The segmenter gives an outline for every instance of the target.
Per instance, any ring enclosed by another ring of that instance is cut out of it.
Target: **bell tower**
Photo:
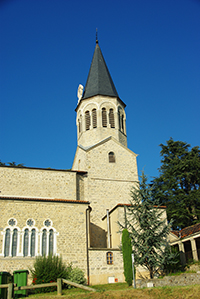
[[[126,124],[125,104],[119,97],[101,51],[97,38],[96,40],[96,45],[85,88],[81,85],[79,85],[78,92],[78,103],[76,108],[77,116],[76,120],[78,145],[86,148],[90,147],[111,136],[113,137],[122,144],[127,147]]]

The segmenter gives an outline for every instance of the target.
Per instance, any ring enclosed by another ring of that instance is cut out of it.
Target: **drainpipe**
[[[105,210],[107,211],[107,232],[108,244],[108,248],[111,248],[111,244],[110,233],[110,228],[109,213],[109,209]]]
[[[86,248],[87,264],[87,284],[88,286],[90,282],[89,275],[89,257],[88,242],[89,244],[88,240],[89,236],[88,227],[89,213],[91,209],[88,205],[88,208],[86,210]]]

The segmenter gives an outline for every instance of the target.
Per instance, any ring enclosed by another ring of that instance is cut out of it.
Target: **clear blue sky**
[[[192,146],[200,146],[200,1],[194,0],[112,0],[91,1],[73,0],[0,0],[0,108],[0,158],[2,162],[24,163],[28,167],[67,169],[71,168],[76,149],[77,139],[75,119],[76,119],[77,89],[80,83],[85,85],[95,46],[95,32],[98,27],[99,44],[119,95],[126,104],[128,147],[138,155],[138,171],[144,169],[149,178],[157,176],[160,165],[160,143],[164,143],[171,137],[188,143]]]

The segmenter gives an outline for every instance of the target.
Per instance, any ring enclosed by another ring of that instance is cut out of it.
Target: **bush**
[[[164,255],[163,270],[165,274],[174,273],[181,271],[184,267],[181,264],[180,257],[180,253],[177,248],[172,247],[168,246],[165,248]]]
[[[36,257],[36,258],[33,269],[29,269],[32,275],[33,281],[32,280],[33,285],[38,284],[42,284],[46,283],[57,282],[57,278],[61,278],[80,284],[84,284],[86,281],[83,271],[77,267],[73,269],[71,264],[67,266],[64,264],[61,257],[49,255],[50,256],[42,256]],[[50,292],[56,290],[56,287],[45,287],[47,288],[43,288],[35,289],[35,293]],[[67,285],[68,288],[71,288],[73,286]]]
[[[86,282],[85,275],[84,277],[84,272],[80,269],[77,267],[73,269],[72,268],[69,274],[69,281],[70,281],[80,284],[85,284]],[[69,285],[68,288],[69,288],[73,287]]]
[[[34,263],[34,269],[30,269],[30,271],[32,275],[33,280],[32,284],[40,284],[45,283],[56,282],[58,277],[59,278],[69,279],[69,276],[72,269],[71,265],[67,266],[64,264],[61,257],[49,255],[50,256],[42,256],[36,257],[36,259]],[[42,288],[34,290],[38,293],[39,292],[49,292],[57,289],[55,288],[57,287],[50,287],[46,288]]]
[[[127,229],[124,229],[122,233],[122,250],[123,256],[124,268],[124,272],[125,280],[130,287],[132,284],[133,277],[132,266],[132,256],[131,258],[132,250],[131,241],[129,237],[129,233]]]

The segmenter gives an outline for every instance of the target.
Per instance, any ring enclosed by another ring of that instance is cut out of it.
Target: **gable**
[[[99,177],[114,179],[135,181],[138,180],[136,159],[137,155],[117,141],[117,140],[112,137],[106,139],[91,147],[85,148],[78,146],[73,166],[73,169],[80,170],[88,171],[90,176]],[[114,162],[112,161],[109,162],[111,153],[114,154]],[[81,168],[77,168],[79,163]]]

